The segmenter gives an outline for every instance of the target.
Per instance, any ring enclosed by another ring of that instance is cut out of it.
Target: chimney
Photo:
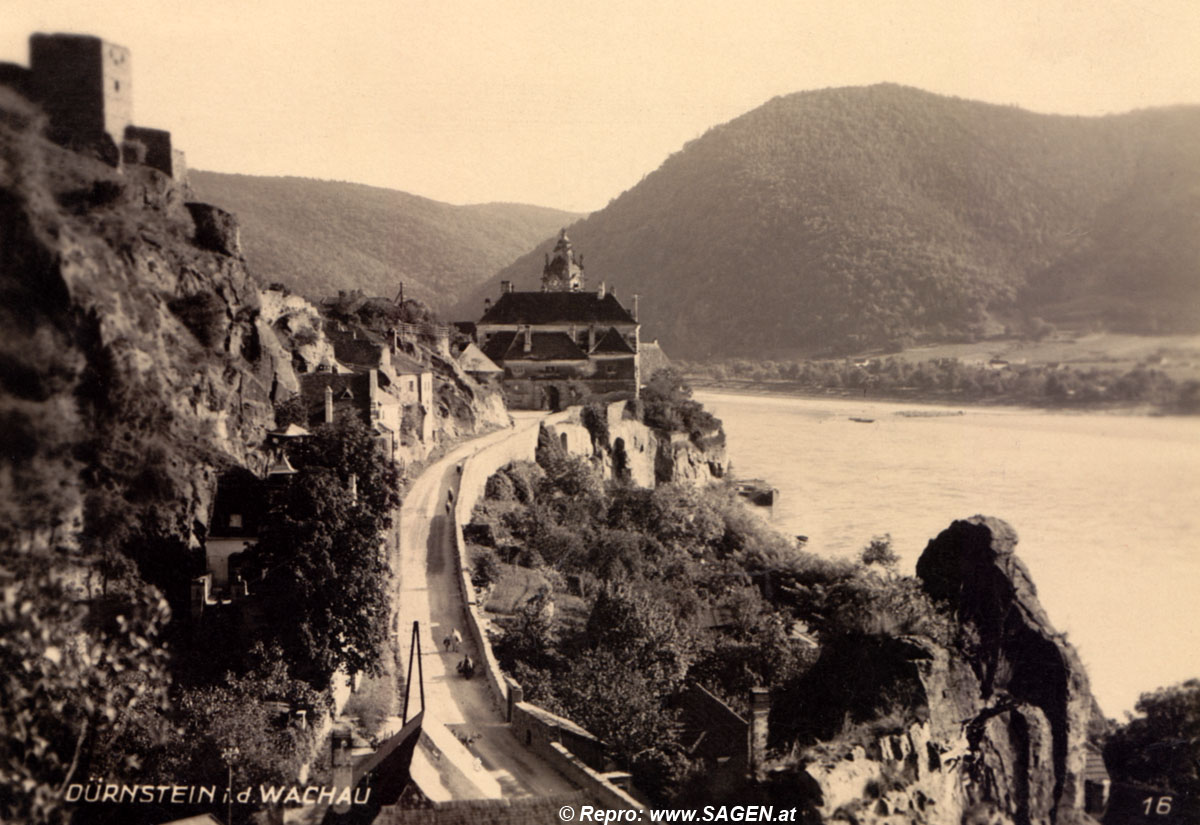
[[[612,295],[615,299],[616,297],[616,292],[615,285],[613,286],[608,287],[608,294]]]
[[[633,296],[632,315],[634,322],[638,321],[638,300],[640,296],[636,292]]]
[[[325,388],[324,403],[324,423],[328,424],[333,422],[333,396],[332,389],[328,384]]]
[[[531,352],[531,327],[526,327],[524,331],[524,344],[523,346],[525,354]]]
[[[748,730],[748,769],[752,780],[760,780],[763,776],[763,768],[768,736],[768,720],[770,709],[769,689],[761,687],[753,687],[749,692],[750,718]]]
[[[600,281],[597,291],[597,296],[599,300],[603,300],[606,295],[606,285],[604,281]]]
[[[501,287],[501,294],[509,294],[512,290],[512,285],[511,281],[507,280],[502,280],[500,285]]]
[[[491,309],[492,303],[490,298],[484,298],[484,309],[485,315]]]

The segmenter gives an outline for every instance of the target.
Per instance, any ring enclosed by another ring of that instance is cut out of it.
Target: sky
[[[132,49],[134,113],[138,125],[169,129],[192,168],[260,175],[287,175],[358,182],[402,190],[449,203],[523,202],[584,212],[601,208],[711,126],[726,122],[780,94],[891,81],[939,93],[1047,112],[1093,116],[1167,104],[1200,103],[1200,3],[1196,0],[723,0],[589,0],[445,0],[418,3],[407,0],[120,0],[0,0],[0,60],[27,62],[27,36],[35,30],[92,33]]]

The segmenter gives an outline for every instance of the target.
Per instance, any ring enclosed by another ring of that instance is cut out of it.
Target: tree
[[[291,723],[280,705],[310,712],[324,709],[324,699],[304,682],[292,678],[278,648],[268,651],[260,645],[256,651],[257,665],[244,675],[227,674],[221,683],[182,690],[176,698],[174,719],[180,739],[163,753],[163,760],[175,775],[195,777],[220,776],[226,768],[221,751],[232,746],[237,748],[236,778],[243,783],[276,785],[294,782],[301,765],[308,755],[309,730]],[[160,764],[159,771],[164,782],[171,779]],[[170,765],[172,755],[178,755],[177,765]]]
[[[399,492],[400,477],[395,465],[382,454],[370,430],[357,418],[350,418],[319,426],[311,438],[301,440],[289,454],[298,466],[315,469],[322,468],[335,474],[343,486],[348,485],[351,476],[355,476],[359,502],[377,522],[377,530],[384,530],[391,526],[391,514],[400,505],[401,499]]]
[[[132,714],[165,702],[165,655],[155,639],[169,612],[158,590],[148,587],[102,601],[84,602],[69,584],[79,570],[47,557],[16,555],[0,566],[0,819],[7,822],[47,823],[65,821],[69,813],[62,808],[62,794],[69,782],[81,782],[94,758],[107,752],[106,744],[121,733]],[[118,770],[137,768],[136,755],[119,758]]]
[[[892,546],[892,539],[890,533],[873,537],[869,543],[862,551],[860,555],[861,562],[868,567],[876,563],[889,572],[895,572],[901,558],[895,552]]]
[[[693,656],[690,639],[669,607],[661,598],[652,595],[644,589],[622,584],[608,584],[600,591],[587,620],[586,635],[590,647],[595,650],[608,650],[629,664],[657,687],[660,695],[666,695],[674,689],[685,674]]]
[[[643,420],[647,426],[668,431],[686,432],[696,438],[721,426],[721,422],[704,409],[700,404],[692,399],[692,390],[678,370],[669,367],[656,371],[642,392]]]
[[[380,537],[380,521],[363,496],[355,497],[333,470],[313,465],[304,469],[275,494],[249,557],[262,580],[251,586],[265,614],[281,620],[263,624],[261,631],[267,644],[277,640],[299,674],[320,690],[339,667],[351,672],[377,673],[386,640],[388,606],[386,592],[390,576]]]
[[[1200,797],[1200,679],[1193,679],[1177,685],[1142,694],[1135,707],[1138,714],[1116,730],[1107,740],[1104,751],[1105,761],[1114,780],[1139,783],[1174,793]]]
[[[679,743],[679,731],[675,715],[664,706],[665,697],[658,682],[619,651],[602,648],[586,651],[572,659],[570,669],[553,681],[554,696],[546,703],[550,709],[578,723],[605,742],[614,761],[630,769],[639,788],[659,799],[668,798],[686,775],[690,765]]]

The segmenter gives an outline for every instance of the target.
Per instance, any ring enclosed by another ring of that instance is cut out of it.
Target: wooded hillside
[[[983,334],[1043,317],[1051,321],[1143,332],[1200,329],[1200,107],[1178,107],[1097,118],[1055,116],[940,96],[893,84],[798,93],[774,100],[696,139],[604,209],[568,228],[576,249],[586,254],[588,284],[615,283],[625,303],[638,291],[645,338],[661,337],[667,351],[680,357],[842,351]],[[453,311],[457,317],[474,319],[500,279],[512,280],[518,289],[535,289],[549,240],[507,268]]]
[[[398,191],[356,184],[289,177],[263,177],[192,171],[189,178],[198,198],[238,214],[249,271],[264,285],[277,281],[309,297],[320,298],[344,289],[361,289],[368,295],[395,296],[398,282],[404,281],[408,295],[441,310],[536,243],[579,216],[573,213],[529,205],[500,203],[454,206]]]

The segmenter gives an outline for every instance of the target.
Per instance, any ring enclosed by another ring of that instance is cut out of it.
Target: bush
[[[879,536],[873,537],[867,547],[862,550],[860,557],[863,564],[868,566],[877,564],[888,570],[895,570],[899,562],[899,557],[892,548],[890,533]]]
[[[496,581],[500,573],[500,563],[494,550],[486,547],[472,546],[470,551],[472,560],[472,584],[478,588],[484,588]]]

